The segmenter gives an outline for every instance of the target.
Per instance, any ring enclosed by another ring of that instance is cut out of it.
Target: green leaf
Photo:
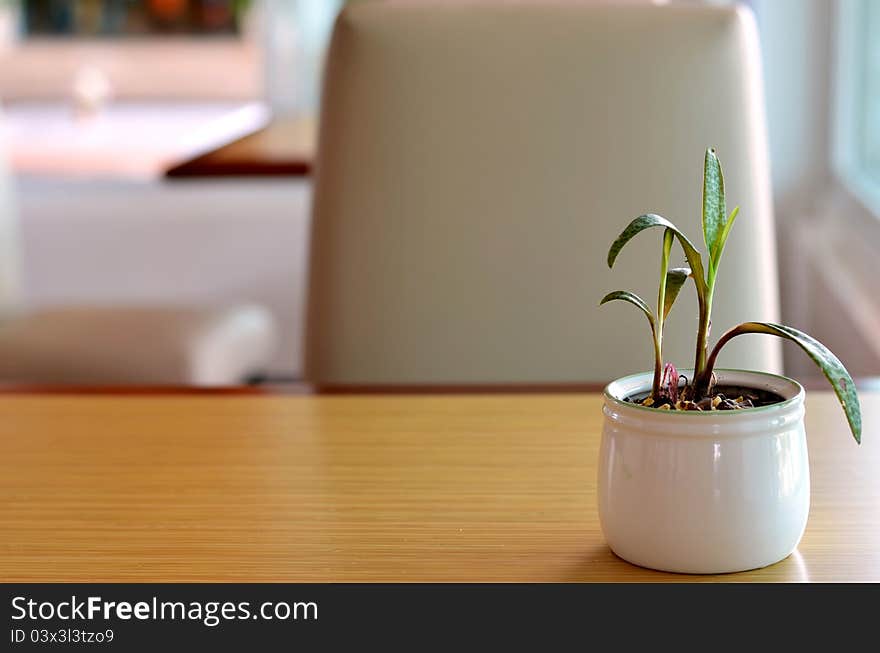
[[[611,301],[618,300],[627,302],[641,309],[645,314],[653,330],[655,322],[655,317],[646,302],[636,295],[628,291],[615,291],[606,295],[599,303],[600,306]]]
[[[672,247],[675,239],[675,232],[668,228],[664,230],[661,262],[663,271],[667,270]]]
[[[673,268],[668,271],[666,277],[666,291],[663,312],[664,321],[668,315],[680,291],[687,279],[691,274],[690,268]]]
[[[725,219],[727,215],[725,202],[724,181],[721,166],[714,149],[710,148],[706,150],[704,163],[702,219],[705,243],[712,262],[716,259],[715,253],[718,243],[719,236],[723,230]]]
[[[861,442],[861,417],[859,401],[854,382],[840,360],[824,345],[807,334],[788,326],[771,323],[757,322],[749,322],[738,325],[723,335],[714,348],[711,358],[713,362],[720,348],[733,337],[747,333],[761,333],[773,335],[793,341],[802,348],[821,370],[829,381],[843,408],[853,436],[857,442]]]
[[[711,261],[713,270],[717,270],[726,242],[734,222],[739,212],[739,208],[737,205],[733,210],[724,225],[721,232],[719,233],[715,248],[711,253]]]
[[[618,255],[624,246],[637,234],[647,229],[655,227],[665,227],[673,232],[681,245],[693,273],[694,279],[700,293],[703,294],[705,289],[705,279],[701,256],[689,239],[671,222],[664,217],[654,214],[645,214],[634,219],[618,237],[611,246],[607,260],[608,266],[612,267]]]
[[[661,310],[666,303],[666,293],[668,278],[669,261],[672,247],[675,241],[675,234],[672,230],[667,228],[663,233],[662,251],[661,260],[661,282],[658,289],[657,312],[658,326],[662,336],[663,320],[665,319],[666,313]]]

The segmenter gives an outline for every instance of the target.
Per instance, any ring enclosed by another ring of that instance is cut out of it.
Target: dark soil
[[[712,394],[698,402],[690,401],[688,394],[690,387],[681,387],[679,400],[674,404],[668,399],[664,399],[654,402],[650,399],[650,390],[628,397],[626,401],[665,410],[690,410],[701,411],[724,410],[738,410],[766,406],[783,402],[784,398],[774,393],[765,390],[725,385],[718,385],[713,388]]]

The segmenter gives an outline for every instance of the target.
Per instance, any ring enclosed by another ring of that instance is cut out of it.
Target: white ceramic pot
[[[758,372],[716,370],[719,384],[765,389],[779,394],[786,400],[776,405],[737,411],[686,412],[661,411],[625,402],[626,397],[650,390],[652,374],[641,374],[623,378],[608,385],[604,394],[604,422],[599,465],[598,492],[600,521],[608,544],[618,556],[639,566],[682,573],[726,573],[764,567],[786,558],[796,548],[806,525],[811,500],[807,446],[804,425],[804,389],[795,380]]]

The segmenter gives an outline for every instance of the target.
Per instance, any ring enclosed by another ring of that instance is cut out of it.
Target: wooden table
[[[557,581],[880,581],[880,393],[864,393],[864,445],[856,447],[832,395],[812,392],[807,402],[813,489],[812,513],[798,553],[764,570],[716,577],[681,576],[639,569],[615,557],[604,542],[596,516],[595,478],[600,426],[600,398],[597,394],[391,396],[9,395],[0,398],[0,581]]]
[[[317,120],[313,117],[275,118],[266,126],[231,142],[170,167],[165,174],[171,178],[187,177],[268,176],[307,176],[311,173],[316,149],[317,133]]]

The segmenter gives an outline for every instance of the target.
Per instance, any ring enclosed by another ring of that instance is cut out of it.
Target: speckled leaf
[[[664,319],[667,317],[680,291],[687,279],[691,274],[690,268],[673,268],[668,271],[666,277],[666,291],[664,301],[663,315]]]
[[[711,259],[715,260],[715,251],[727,216],[725,200],[723,173],[714,149],[710,148],[706,150],[704,163],[702,219],[705,243]]]
[[[627,242],[639,233],[647,229],[655,227],[665,227],[673,232],[681,245],[691,269],[696,283],[701,291],[704,284],[704,276],[701,256],[691,242],[672,222],[661,216],[654,214],[645,214],[634,219],[613,243],[609,251],[607,260],[608,266],[612,267],[618,255]]]
[[[737,205],[733,210],[724,225],[718,237],[718,240],[714,249],[710,255],[713,269],[717,270],[718,268],[725,244],[740,208]]]
[[[615,291],[606,295],[600,302],[600,306],[611,301],[618,300],[627,302],[637,307],[643,311],[648,319],[653,329],[655,321],[654,315],[646,302],[636,295],[628,291]]]
[[[861,417],[859,401],[853,380],[839,359],[824,345],[809,335],[791,327],[772,323],[750,322],[737,326],[722,337],[715,349],[734,336],[746,333],[762,333],[774,335],[791,340],[801,347],[818,366],[829,381],[841,404],[855,440],[860,443],[861,439]]]

